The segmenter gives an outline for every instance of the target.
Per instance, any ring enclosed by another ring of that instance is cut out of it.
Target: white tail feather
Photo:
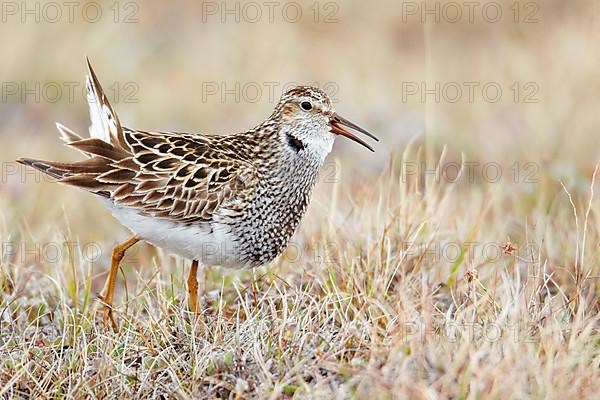
[[[59,131],[61,135],[61,137],[60,135],[61,140],[68,144],[69,143],[80,140],[83,138],[70,129],[60,123],[56,122],[56,126]]]
[[[90,137],[97,138],[115,145],[120,145],[121,127],[119,120],[102,89],[88,59],[88,73],[86,81],[87,95],[91,124],[89,128]]]
[[[91,76],[88,75],[86,83],[87,91],[87,97],[91,124],[89,127],[89,131],[90,137],[102,139],[107,142],[110,142],[110,134],[111,130],[110,121],[110,111],[102,103],[94,86]],[[117,128],[113,124],[113,129]]]

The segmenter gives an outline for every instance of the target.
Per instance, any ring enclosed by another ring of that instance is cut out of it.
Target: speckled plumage
[[[83,138],[63,126],[57,125],[68,145],[81,151],[90,158],[73,164],[26,159],[20,161],[56,178],[62,183],[79,187],[102,196],[120,221],[139,235],[119,210],[133,211],[143,217],[167,221],[181,227],[200,227],[206,234],[208,242],[217,246],[225,266],[254,267],[269,262],[284,250],[306,210],[318,172],[331,148],[334,136],[329,125],[333,112],[329,97],[318,88],[299,86],[286,92],[269,118],[255,128],[242,133],[224,136],[135,130],[123,127],[104,94],[90,65],[88,79],[91,119],[90,138]],[[201,251],[174,251],[210,264],[219,262],[203,255]],[[169,247],[165,240],[154,240],[151,233],[142,233],[141,238],[155,244]],[[229,236],[222,243],[210,242],[214,230],[224,232],[220,237]],[[307,111],[298,106],[304,101],[311,102],[312,109]],[[216,252],[213,245],[209,252]]]
[[[376,138],[335,113],[327,95],[317,88],[301,86],[290,89],[283,96],[270,117],[254,128],[245,132],[226,136],[134,130],[123,126],[107,99],[89,63],[87,84],[91,123],[89,138],[84,138],[62,125],[56,124],[66,144],[83,153],[87,158],[74,164],[22,158],[17,160],[58,179],[60,183],[78,187],[99,195],[115,217],[136,235],[114,251],[104,299],[111,308],[108,313],[116,330],[112,314],[112,296],[117,267],[125,251],[139,240],[144,240],[174,253],[204,264],[239,268],[259,266],[269,262],[282,253],[306,211],[319,170],[331,150],[336,135],[346,136],[372,150],[370,146],[341,126],[346,126]]]

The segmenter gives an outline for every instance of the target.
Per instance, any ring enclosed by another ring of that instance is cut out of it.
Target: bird
[[[79,188],[97,195],[117,220],[131,232],[131,237],[113,248],[110,266],[103,290],[98,296],[102,303],[104,326],[119,332],[113,313],[114,294],[119,266],[127,250],[140,241],[162,248],[192,261],[187,280],[189,310],[198,314],[198,288],[197,273],[199,264],[229,268],[254,268],[271,262],[283,252],[305,213],[319,172],[332,148],[336,137],[344,136],[374,152],[372,147],[349,129],[359,132],[378,142],[377,137],[337,113],[333,108],[331,98],[321,89],[309,86],[295,86],[285,91],[269,117],[250,130],[227,135],[135,130],[122,125],[102,88],[88,58],[86,88],[90,116],[89,137],[83,137],[60,123],[56,124],[62,140],[85,156],[83,160],[71,163],[19,157],[17,162],[34,168],[54,178],[59,183]]]

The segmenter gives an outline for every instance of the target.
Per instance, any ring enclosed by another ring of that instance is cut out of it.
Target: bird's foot
[[[108,329],[112,329],[117,334],[119,330],[114,317],[112,302],[107,302],[103,295],[98,296],[102,303],[103,312],[103,316],[102,318],[104,326]]]

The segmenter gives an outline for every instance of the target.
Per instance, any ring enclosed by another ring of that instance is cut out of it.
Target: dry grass
[[[457,183],[437,182],[433,176],[416,181],[398,173],[417,153],[408,149],[402,163],[393,164],[368,186],[358,184],[345,202],[354,204],[350,210],[334,212],[330,223],[318,222],[338,199],[339,184],[320,186],[315,207],[297,240],[303,254],[291,252],[271,266],[247,273],[207,271],[203,317],[196,319],[187,312],[184,263],[145,246],[131,256],[126,268],[127,287],[117,303],[122,331],[117,335],[103,328],[93,312],[97,307],[94,292],[99,289],[106,262],[104,251],[100,262],[92,263],[76,250],[54,262],[32,262],[33,255],[21,252],[3,263],[2,333],[2,395],[29,397],[177,397],[273,398],[358,397],[465,398],[590,397],[599,390],[600,336],[598,318],[598,199],[590,199],[590,193],[570,193],[578,218],[572,212],[568,194],[556,183],[538,196],[552,201],[532,203],[527,221],[511,221],[505,210],[518,208],[522,200],[510,194],[509,184],[499,182],[500,188],[489,191],[483,186],[466,191]],[[31,251],[40,242],[39,254],[49,253],[48,244],[77,240],[72,228],[51,227],[43,237],[27,233],[42,230],[43,221],[11,238],[12,242],[24,241]],[[490,251],[487,261],[481,245],[488,243],[504,250],[501,257]],[[450,251],[467,242],[476,242],[460,258]],[[517,244],[505,247],[508,234]]]
[[[77,156],[59,146],[54,120],[84,133],[88,122],[84,97],[56,101],[3,91],[0,125],[0,244],[0,398],[395,398],[594,398],[600,390],[600,177],[596,176],[600,122],[598,116],[600,9],[595,1],[544,0],[539,2],[538,24],[514,23],[506,1],[502,23],[421,23],[419,16],[404,22],[400,2],[339,2],[338,23],[314,23],[307,5],[302,22],[221,22],[219,16],[202,23],[199,3],[189,0],[172,4],[155,0],[139,3],[138,24],[115,23],[108,8],[100,22],[21,22],[19,15],[1,23],[0,69],[4,83],[33,88],[37,85],[83,82],[84,56],[89,55],[105,88],[133,83],[139,89],[132,103],[109,93],[124,124],[143,129],[215,132],[243,131],[270,113],[273,103],[265,94],[256,102],[205,95],[202,84],[257,84],[266,92],[266,82],[334,83],[338,111],[382,137],[375,155],[339,140],[305,219],[287,255],[256,271],[205,271],[201,318],[189,314],[185,286],[189,262],[142,244],[127,256],[118,282],[116,304],[121,334],[105,329],[95,315],[112,247],[128,235],[93,196],[41,180],[15,166],[13,159],[24,156],[70,161]],[[402,96],[404,84],[438,83],[497,82],[505,93],[500,101],[440,101]],[[517,83],[523,97],[525,84],[533,82],[539,89],[532,104],[513,100],[512,84]],[[501,167],[502,177],[496,182],[482,174],[485,164]],[[466,175],[455,183],[449,181],[461,162]],[[435,176],[436,163],[446,178]]]

